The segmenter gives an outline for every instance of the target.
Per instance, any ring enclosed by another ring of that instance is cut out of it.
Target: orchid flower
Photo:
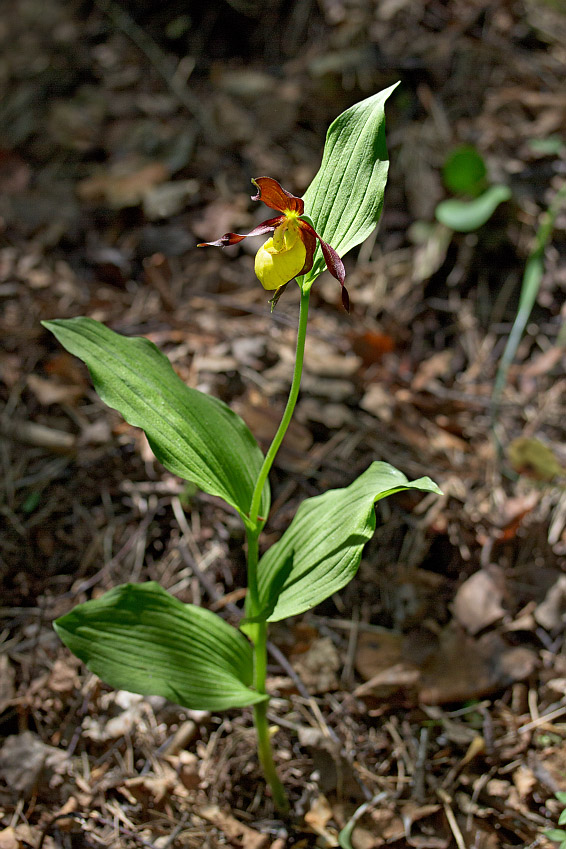
[[[259,191],[251,200],[261,201],[280,214],[263,222],[246,234],[227,233],[215,241],[198,245],[223,247],[236,244],[248,237],[272,233],[271,237],[259,248],[255,260],[255,273],[265,290],[277,290],[272,301],[276,303],[285,286],[294,278],[307,273],[312,268],[317,239],[319,241],[328,270],[339,281],[342,288],[342,302],[345,309],[349,312],[349,296],[344,284],[345,270],[342,261],[336,251],[318,235],[311,223],[304,216],[304,201],[284,189],[274,178],[260,177],[251,181]]]

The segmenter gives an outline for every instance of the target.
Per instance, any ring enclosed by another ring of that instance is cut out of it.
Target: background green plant
[[[566,830],[558,828],[551,828],[544,831],[545,836],[552,841],[558,843],[558,849],[566,849]],[[556,798],[564,807],[558,819],[558,826],[566,824],[566,792],[559,791],[554,794]]]

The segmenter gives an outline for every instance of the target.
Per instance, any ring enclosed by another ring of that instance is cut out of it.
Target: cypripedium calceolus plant
[[[271,234],[256,256],[255,271],[264,287],[277,293],[295,277],[301,289],[295,365],[287,404],[275,437],[265,456],[244,421],[221,401],[184,384],[167,359],[146,337],[125,337],[87,316],[43,323],[69,351],[86,362],[100,399],[121,413],[128,423],[142,428],[155,455],[165,468],[211,495],[218,496],[241,517],[246,532],[247,594],[240,621],[230,622],[203,607],[178,600],[155,582],[129,583],[114,587],[99,598],[83,601],[53,623],[63,642],[108,685],[146,695],[159,695],[187,708],[214,711],[252,706],[257,737],[258,755],[276,807],[282,814],[289,809],[286,793],[276,768],[267,716],[267,631],[270,623],[303,613],[342,589],[357,573],[365,543],[372,537],[376,524],[375,501],[405,489],[440,492],[428,477],[412,481],[386,462],[372,462],[350,485],[304,500],[280,539],[260,555],[259,540],[270,511],[269,472],[292,417],[301,381],[311,284],[327,268],[341,283],[344,306],[348,307],[341,256],[370,236],[380,217],[388,168],[384,106],[394,86],[352,106],[330,125],[321,166],[303,199],[288,194],[273,178],[257,178],[258,198],[279,213],[246,235]],[[228,233],[212,245],[235,244],[247,236]]]
[[[293,279],[312,270],[317,239],[320,244],[328,270],[340,282],[342,289],[342,303],[349,312],[349,296],[344,284],[345,270],[342,261],[335,250],[321,238],[309,221],[302,217],[305,212],[304,200],[287,192],[275,179],[268,177],[252,179],[259,192],[250,199],[257,201],[261,200],[269,207],[282,214],[264,221],[247,234],[226,233],[216,241],[201,243],[199,247],[212,246],[223,247],[236,244],[248,237],[270,233],[274,234],[258,249],[255,260],[255,273],[265,290],[277,290],[273,302],[277,302],[284,287]]]

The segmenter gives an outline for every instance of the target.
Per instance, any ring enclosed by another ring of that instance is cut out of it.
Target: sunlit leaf
[[[91,318],[80,317],[67,320],[56,320],[43,322],[67,350],[84,361],[88,367],[96,390],[103,401],[121,413],[127,422],[143,429],[156,456],[168,470],[197,485],[207,493],[221,497],[245,518],[250,508],[254,485],[263,461],[263,455],[246,424],[223,402],[185,385],[175,372],[166,356],[160,352],[152,342],[142,337],[124,337]],[[265,483],[260,514],[266,516],[269,511],[269,485]]]
[[[559,842],[566,841],[566,832],[561,829],[548,829],[544,831],[545,836],[550,840],[554,842]]]
[[[381,214],[389,164],[385,135],[385,102],[398,84],[396,84],[356,104],[337,117],[328,129],[321,167],[304,196],[305,210],[322,239],[333,247],[341,257],[368,237],[376,227]],[[304,286],[312,283],[325,268],[325,262],[319,246],[312,269],[297,281]]]
[[[77,606],[53,624],[62,641],[97,675],[112,687],[146,695],[157,695],[190,709],[220,710],[254,704],[266,698],[251,689],[253,666],[251,645],[242,634],[215,614],[199,607],[181,603],[154,582],[139,584],[126,584],[111,590],[100,598]]]
[[[363,547],[373,535],[376,524],[374,505],[380,499],[397,492],[410,489],[439,493],[437,485],[427,477],[410,482],[403,473],[386,463],[376,461],[348,487],[328,491],[322,495],[305,500],[300,506],[291,524],[279,541],[268,550],[259,563],[258,580],[262,616],[269,621],[277,621],[306,611],[342,588],[354,577],[361,559]]]

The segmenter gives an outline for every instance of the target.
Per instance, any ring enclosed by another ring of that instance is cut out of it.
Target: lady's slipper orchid
[[[271,233],[272,235],[258,250],[255,260],[255,272],[265,290],[277,290],[273,300],[275,304],[284,286],[294,278],[307,273],[312,268],[317,238],[320,244],[328,270],[340,282],[342,289],[342,303],[349,312],[349,296],[344,284],[345,276],[344,266],[336,251],[319,236],[309,222],[303,218],[304,212],[304,201],[288,192],[275,180],[269,177],[261,177],[251,180],[259,191],[251,200],[262,200],[267,206],[282,214],[265,221],[246,234],[227,233],[217,240],[209,243],[202,243],[198,247],[211,246],[223,247],[236,244],[248,237]]]

